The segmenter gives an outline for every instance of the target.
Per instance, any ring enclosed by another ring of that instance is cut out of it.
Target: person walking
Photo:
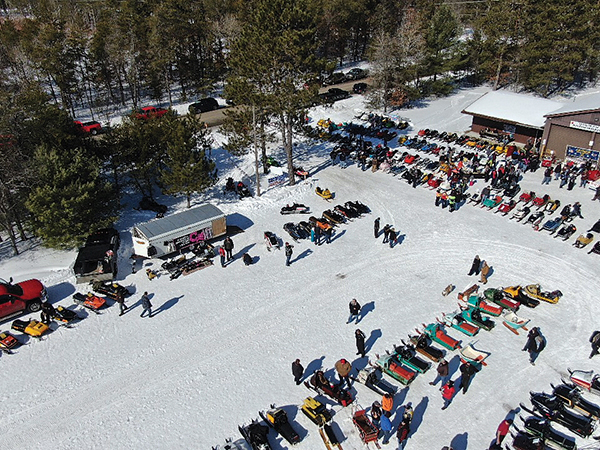
[[[472,263],[471,269],[470,270],[468,274],[469,276],[474,275],[479,275],[480,271],[481,261],[478,255],[476,255]]]
[[[356,329],[355,334],[357,353],[355,354],[359,355],[364,358],[366,354],[365,347],[365,341],[366,337],[364,333],[359,329]]]
[[[234,244],[232,240],[229,236],[227,236],[224,241],[223,246],[226,252],[227,260],[227,261],[231,261],[233,258],[232,253],[233,247],[234,249]]]
[[[460,366],[461,377],[460,379],[461,381],[458,387],[459,391],[462,387],[463,392],[463,396],[467,392],[471,379],[476,372],[476,368],[468,360]]]
[[[381,402],[383,415],[389,418],[392,414],[394,406],[394,400],[392,395],[388,393],[384,393]]]
[[[528,334],[527,341],[522,351],[528,351],[529,355],[530,363],[535,366],[535,361],[539,355],[539,354],[545,347],[545,341],[541,335],[538,327],[535,327],[530,330]]]
[[[53,306],[47,301],[46,301],[42,303],[41,308],[41,322],[47,325],[50,324],[53,318],[56,314],[56,312]]]
[[[388,224],[386,224],[383,228],[383,233],[384,235],[382,244],[383,243],[387,243],[389,239],[389,232],[392,227]]]
[[[505,419],[498,426],[496,434],[496,438],[494,442],[490,448],[490,450],[502,449],[501,445],[506,436],[510,432],[510,427],[514,421],[511,419]]]
[[[379,217],[375,219],[374,224],[374,237],[377,238],[378,238],[379,234],[380,223],[380,219]]]
[[[454,396],[456,392],[456,389],[452,380],[449,380],[442,388],[442,397],[444,401],[444,406],[440,409],[445,410],[450,405]]]
[[[446,384],[449,378],[449,365],[446,360],[442,358],[438,364],[437,369],[437,375],[433,382],[428,383],[434,386],[440,381],[442,388]]]
[[[302,378],[304,374],[304,369],[300,362],[300,359],[296,359],[292,364],[292,374],[293,374],[296,385],[300,385]]]
[[[141,314],[140,317],[144,317],[145,313],[148,312],[148,317],[152,318],[152,305],[150,301],[148,292],[144,292],[144,293],[141,298],[141,302],[142,306],[143,309]]]
[[[483,284],[487,284],[487,277],[490,271],[490,267],[488,266],[486,261],[484,260],[481,265],[480,276],[480,282]]]
[[[600,331],[595,331],[591,336],[589,340],[591,344],[592,348],[589,358],[590,359],[594,356],[599,353],[600,345]]]
[[[218,251],[220,256],[220,260],[221,266],[222,268],[226,267],[225,264],[226,253],[224,248],[222,247],[224,246],[220,246]]]
[[[286,242],[285,245],[286,267],[290,265],[290,260],[293,253],[293,246],[288,243],[290,242]]]
[[[544,184],[548,184],[549,185],[552,179],[552,169],[553,168],[549,167],[544,171],[544,176],[541,184],[544,185]]]
[[[393,433],[393,429],[392,424],[389,418],[385,414],[381,416],[380,423],[380,428],[382,435],[382,443],[383,445],[387,445]]]
[[[348,324],[354,320],[356,319],[356,321],[357,325],[360,320],[360,319],[359,315],[361,310],[361,306],[355,298],[354,298],[350,301],[349,305],[349,309],[350,313],[347,323]]]
[[[122,316],[128,308],[125,304],[123,295],[121,293],[117,293],[116,297],[115,298],[116,303],[118,304],[120,309],[120,314],[118,315]]]
[[[351,387],[349,377],[349,375],[352,369],[352,365],[345,359],[339,359],[335,364],[335,368],[340,380],[339,386],[340,388],[344,386],[344,383],[346,383],[349,389]]]

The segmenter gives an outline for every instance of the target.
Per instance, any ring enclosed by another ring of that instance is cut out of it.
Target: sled
[[[443,313],[441,321],[436,318],[440,323],[446,326],[449,326],[471,337],[477,334],[480,328],[468,322],[463,316],[463,311],[455,311],[455,312],[448,314]]]
[[[276,408],[272,404],[270,409],[265,413],[261,411],[259,413],[263,420],[287,441],[293,445],[301,441],[300,437],[296,431],[294,430],[289,422],[286,412],[280,408]]]
[[[280,214],[284,215],[291,214],[306,214],[310,212],[309,208],[303,204],[295,203],[294,202],[291,206],[287,205],[281,208],[280,213]]]
[[[182,275],[186,276],[210,266],[214,264],[211,259],[196,259],[188,262],[182,267],[181,271]]]
[[[459,292],[458,295],[458,299],[463,301],[465,297],[468,298],[474,293],[477,293],[479,289],[479,285],[478,284],[474,284],[463,292]]]
[[[559,399],[568,407],[586,416],[591,417],[595,420],[600,419],[600,406],[597,405],[583,398],[579,389],[579,388],[574,385],[564,383],[557,386],[551,385],[553,389],[553,395]]]
[[[593,370],[588,371],[578,370],[570,371],[572,370],[568,369],[570,376],[570,381],[581,388],[593,394],[600,396],[600,375],[595,375]]]
[[[99,309],[106,304],[106,300],[103,298],[94,295],[93,293],[89,292],[85,295],[77,292],[73,296],[74,301],[78,304],[95,312],[99,314]]]
[[[500,204],[502,200],[502,196],[496,196],[492,197],[489,197],[482,201],[482,207],[486,207],[491,210]]]
[[[444,357],[444,351],[432,346],[431,343],[431,339],[427,335],[423,334],[418,334],[415,336],[409,336],[410,343],[414,346],[416,351],[431,360],[438,363],[440,359]]]
[[[12,354],[12,350],[18,347],[20,343],[11,333],[7,332],[2,332],[0,335],[0,350],[8,354]]]
[[[478,370],[480,370],[482,365],[487,366],[485,360],[491,353],[477,350],[473,347],[473,343],[470,343],[463,347],[459,351],[461,360],[463,363],[468,362],[472,364]]]
[[[449,295],[453,290],[454,290],[455,286],[451,284],[450,284],[442,291],[442,295],[445,296]]]
[[[504,309],[515,311],[519,308],[520,303],[514,299],[506,298],[501,290],[490,288],[485,290],[483,294],[486,300],[490,301],[496,304]]]
[[[351,379],[364,385],[380,395],[384,395],[386,393],[393,395],[397,392],[397,388],[383,379],[383,375],[382,368],[378,366],[370,366],[363,369],[359,370],[356,378],[350,377]]]
[[[333,194],[328,190],[330,189],[324,189],[324,190],[317,186],[315,190],[315,193],[322,198],[328,201],[329,201],[333,198]]]
[[[32,319],[27,322],[22,320],[16,320],[12,323],[11,328],[16,331],[19,331],[32,337],[40,339],[46,333],[50,330],[48,325],[36,320]]]
[[[462,309],[462,317],[466,320],[474,325],[487,331],[491,331],[495,326],[495,322],[487,317],[482,317],[481,312],[479,309],[467,306],[467,307],[458,306]]]
[[[376,361],[376,365],[380,367],[384,373],[405,385],[409,385],[416,377],[416,373],[411,370],[404,367],[392,357],[389,355],[385,355],[381,357],[378,355],[376,355],[378,359]]]
[[[312,397],[307,397],[304,401],[301,407],[301,411],[314,423],[318,426],[322,426],[327,423],[333,418],[330,412],[325,406],[325,405]]]
[[[238,426],[238,429],[243,437],[246,441],[251,446],[253,450],[270,450],[272,449],[268,441],[269,427],[261,424],[255,420],[247,425]]]
[[[439,344],[443,347],[451,351],[460,348],[460,341],[453,338],[447,334],[439,323],[433,323],[427,325],[423,324],[424,329],[423,332],[425,334],[433,341]]]
[[[377,442],[379,431],[377,427],[373,424],[366,414],[366,411],[363,409],[355,412],[352,418],[353,422],[358,429],[360,438],[363,443],[367,444],[370,442]]]
[[[495,317],[500,316],[503,310],[500,306],[493,304],[489,303],[482,299],[477,295],[470,295],[466,301],[468,306],[479,309],[481,312]]]
[[[503,324],[512,332],[517,335],[519,335],[518,329],[522,329],[528,331],[526,326],[530,321],[530,319],[525,319],[518,316],[512,311],[508,310],[503,315]]]
[[[391,355],[393,357],[400,363],[419,373],[424,373],[431,367],[430,363],[424,361],[419,358],[415,355],[414,349],[410,346],[402,345],[404,346],[395,346],[394,351]]]
[[[537,300],[542,300],[549,303],[557,304],[562,295],[562,291],[558,290],[547,292],[542,291],[539,284],[533,284],[524,287],[524,295]]]
[[[280,246],[279,241],[274,233],[268,231],[264,231],[264,238],[267,248],[268,252],[274,249],[280,249]]]

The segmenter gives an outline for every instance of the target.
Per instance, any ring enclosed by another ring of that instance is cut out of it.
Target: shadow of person
[[[345,234],[346,230],[342,230],[341,232],[333,234],[330,240],[332,242],[336,241],[339,238]]]
[[[322,369],[322,363],[325,357],[326,356],[321,356],[321,357],[310,362],[307,367],[306,367],[301,381],[304,380],[308,379],[310,375],[311,375],[318,370]]]
[[[373,301],[370,302],[363,305],[358,316],[357,322],[355,323],[359,323],[367,314],[375,309],[375,305]]]
[[[233,255],[233,260],[241,258],[244,254],[249,252],[249,250],[255,246],[255,242],[251,244],[246,246],[245,247],[234,254]]]
[[[414,408],[413,417],[410,428],[410,432],[409,437],[413,435],[419,427],[423,420],[424,415],[429,403],[429,398],[426,396],[421,399],[418,405]]]
[[[459,368],[461,361],[460,362],[460,357],[459,355],[455,355],[449,362],[448,369],[449,369],[448,376],[451,377]]]
[[[163,303],[163,304],[154,311],[153,310],[152,317],[153,317],[169,309],[176,304],[177,304],[180,299],[184,297],[184,295],[180,295],[182,296],[172,298]]]
[[[365,342],[365,352],[367,352],[368,353],[373,346],[377,339],[381,337],[382,333],[380,329],[375,329],[377,330],[372,330],[368,338]]]
[[[304,258],[309,255],[313,253],[314,252],[310,249],[306,249],[295,258],[290,260],[290,263],[292,263]]]
[[[401,245],[405,239],[406,237],[405,233],[397,236],[396,241],[394,246],[397,245]]]
[[[456,435],[452,440],[451,442],[451,446],[453,450],[467,450],[468,446],[468,434],[469,433],[465,432],[464,433]]]

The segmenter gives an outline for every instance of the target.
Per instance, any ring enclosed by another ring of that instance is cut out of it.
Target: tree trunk
[[[269,167],[267,163],[267,150],[266,141],[265,126],[264,121],[261,121],[260,129],[261,145],[261,159],[263,167],[263,173],[268,175],[269,171]]]
[[[190,193],[186,193],[187,205],[188,210],[190,207],[191,209],[191,195]]]
[[[284,144],[284,148],[286,152],[288,169],[289,183],[291,186],[295,185],[295,177],[293,167],[293,119],[292,115],[288,113],[284,113],[282,116],[282,133]]]
[[[499,82],[503,60],[503,56],[504,55],[500,54],[500,59],[499,59],[497,68],[496,75],[493,88],[494,91],[498,89]]]
[[[11,243],[14,253],[15,256],[20,254],[17,246],[16,237],[14,233],[14,231],[12,227],[12,224],[8,223],[6,227],[5,227],[9,235]]]

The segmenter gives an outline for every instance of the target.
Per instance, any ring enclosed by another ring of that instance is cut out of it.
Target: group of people
[[[591,161],[577,166],[573,164],[564,164],[559,162],[553,167],[550,165],[545,169],[542,184],[550,184],[554,175],[554,181],[560,181],[559,188],[563,188],[567,184],[567,190],[571,190],[575,187],[578,177],[580,180],[580,187],[585,188],[589,180],[589,173],[592,169]]]
[[[487,281],[491,268],[485,260],[481,260],[477,254],[472,263],[471,269],[467,275],[469,276],[476,275],[480,275],[480,282],[483,284],[487,284]]]
[[[381,233],[383,233],[383,239],[382,243],[387,243],[391,249],[397,242],[398,234],[394,227],[390,224],[387,224],[381,229]],[[379,217],[374,220],[374,237],[377,239],[380,235],[380,219]]]

